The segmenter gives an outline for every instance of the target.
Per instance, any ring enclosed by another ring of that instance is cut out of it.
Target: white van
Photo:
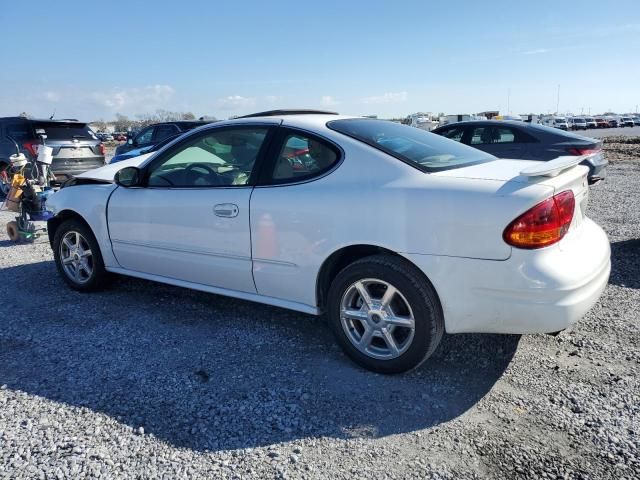
[[[567,131],[569,130],[569,125],[566,117],[556,116],[550,116],[542,118],[542,123],[543,125],[560,129]]]

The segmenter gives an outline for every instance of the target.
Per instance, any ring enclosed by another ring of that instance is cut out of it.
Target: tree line
[[[135,120],[126,115],[116,113],[115,120],[107,122],[101,119],[90,123],[98,130],[106,130],[108,125],[113,125],[116,131],[122,131],[137,130],[152,124],[163,122],[186,120],[197,120],[196,116],[191,112],[178,112],[161,109],[159,109],[152,113],[137,114]],[[212,117],[205,117],[209,120],[216,120]]]

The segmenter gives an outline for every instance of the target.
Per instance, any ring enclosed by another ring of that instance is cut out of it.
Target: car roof
[[[436,128],[437,129],[448,127],[470,125],[474,125],[476,126],[481,125],[485,125],[489,126],[494,125],[507,125],[520,126],[527,125],[528,122],[513,120],[465,120],[467,121],[454,122],[443,125]]]
[[[244,115],[236,118],[251,118],[255,117],[278,116],[300,115],[319,114],[338,115],[338,112],[320,110],[308,109],[275,109],[277,110],[272,110]]]
[[[262,123],[265,124],[284,124],[293,126],[324,127],[329,121],[341,119],[362,118],[367,118],[345,115],[319,113],[315,114],[290,114],[278,115],[256,116],[245,116],[227,120],[223,120],[215,123],[216,127],[225,125]]]
[[[5,121],[15,121],[36,122],[59,123],[70,123],[87,124],[88,122],[81,121],[76,119],[55,119],[33,118],[27,118],[19,116],[14,116],[12,117],[4,117],[0,118],[0,120]]]

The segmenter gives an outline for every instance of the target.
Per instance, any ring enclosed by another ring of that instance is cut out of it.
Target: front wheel
[[[420,365],[434,352],[440,341],[444,331],[443,315],[439,301],[433,287],[417,268],[404,259],[390,255],[375,255],[354,262],[339,273],[331,285],[328,297],[328,315],[330,324],[339,344],[350,358],[363,367],[381,373],[398,373],[410,370]]]
[[[76,290],[85,292],[97,290],[104,286],[108,278],[108,273],[105,269],[98,243],[89,227],[78,219],[71,219],[62,223],[55,232],[53,246],[55,262],[59,272],[70,287]]]

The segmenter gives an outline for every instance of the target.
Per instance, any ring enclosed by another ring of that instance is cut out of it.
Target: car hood
[[[115,174],[120,170],[126,167],[139,167],[146,160],[154,154],[152,153],[149,153],[131,158],[112,164],[108,164],[102,167],[90,170],[75,176],[75,178],[97,180],[109,182],[113,182]]]

